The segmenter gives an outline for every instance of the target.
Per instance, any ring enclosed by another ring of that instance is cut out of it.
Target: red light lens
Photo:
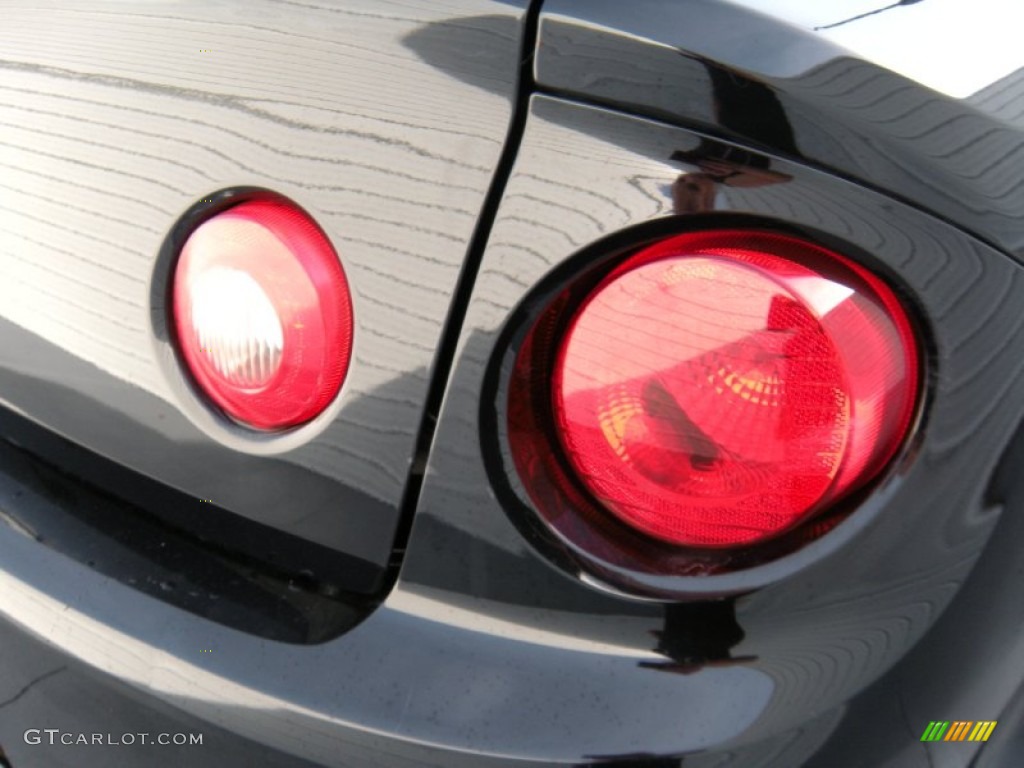
[[[201,224],[186,241],[177,264],[173,288],[174,321],[181,351],[196,382],[217,406],[240,423],[262,430],[282,429],[304,423],[322,412],[337,394],[347,372],[352,342],[352,309],[347,280],[333,248],[314,222],[298,208],[278,201],[251,201],[232,207]]]
[[[792,237],[762,232],[718,231],[676,236],[642,250],[615,269],[577,309],[559,343],[551,392],[555,426],[569,464],[587,489],[612,515],[644,534],[674,545],[715,548],[751,545],[792,528],[871,479],[892,458],[911,425],[918,388],[918,356],[912,328],[897,298],[881,280],[835,253]],[[536,462],[520,447],[517,463],[528,478]]]

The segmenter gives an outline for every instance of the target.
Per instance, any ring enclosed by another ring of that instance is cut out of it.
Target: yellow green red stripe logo
[[[997,721],[930,721],[921,737],[921,742],[950,741],[968,741],[983,742],[988,740],[997,725]]]

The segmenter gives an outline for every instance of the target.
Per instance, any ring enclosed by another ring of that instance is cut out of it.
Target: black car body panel
[[[965,99],[951,98],[894,73],[782,20],[723,3],[642,1],[626,5],[609,0],[549,0],[544,6],[536,67],[539,88],[640,114],[702,128],[856,180],[940,216],[1019,257],[1024,253],[1024,186],[1018,183],[1024,148],[1019,95],[1024,74],[1016,70]],[[1010,17],[994,14],[985,20],[990,26],[1006,23]],[[892,46],[909,44],[893,35]]]
[[[114,25],[168,22],[282,62],[293,86],[216,83],[186,85],[203,72],[104,73],[100,47],[74,57],[61,47],[1,56],[0,86],[42,102],[3,104],[21,122],[4,142],[0,213],[1,275],[37,292],[39,317],[15,304],[0,328],[0,650],[0,744],[13,765],[386,765],[856,766],[1003,765],[1014,753],[1024,671],[1021,612],[1024,374],[1020,213],[1020,126],[984,101],[949,99],[848,55],[796,28],[726,3],[562,2],[502,5],[471,0],[452,8],[412,3],[266,4],[258,20],[203,3],[90,9]],[[836,529],[796,552],[752,568],[711,576],[670,576],[630,585],[624,574],[598,571],[542,525],[506,456],[504,382],[523,326],[548,292],[623,244],[719,224],[793,231],[862,260],[899,287],[926,342],[925,403],[907,448]],[[159,248],[177,220],[205,195],[248,188],[270,188],[302,204],[330,233],[355,286],[360,343],[343,398],[324,423],[258,444],[199,406],[160,333]],[[223,509],[371,564],[372,577],[356,588],[354,559],[327,581],[299,579],[197,536],[174,496],[159,509],[150,482],[219,501]],[[204,160],[168,176],[130,171],[107,137],[85,133],[85,108],[135,114],[140,129],[125,148],[157,170],[167,142]],[[60,270],[99,270],[96,254],[121,243],[137,301],[116,312],[63,280]],[[204,746],[78,746],[29,742],[26,730],[52,728],[69,733],[204,732]],[[933,719],[1000,720],[990,743],[921,743],[920,732]],[[75,157],[94,197],[74,199],[54,147],[102,142],[102,162]],[[279,26],[311,48],[304,63],[270,47]],[[793,75],[771,61],[781,50],[803,51],[816,65]],[[71,455],[97,453],[112,481],[98,484]],[[60,297],[76,299],[83,318],[69,329],[57,323]],[[897,92],[907,115],[890,121],[871,111]],[[205,127],[173,112],[181,104],[217,114]],[[761,37],[749,51],[733,44],[745,24]],[[38,271],[9,244],[33,245]],[[430,108],[396,120],[407,98]],[[106,235],[95,217],[121,218]],[[125,89],[135,100],[99,105]],[[74,29],[77,10],[51,29]],[[103,352],[107,329],[123,345]],[[45,103],[78,103],[66,115]],[[362,99],[379,112],[356,117]]]
[[[199,516],[234,514],[332,550],[314,569],[295,556],[280,565],[364,594],[381,589],[390,559],[436,348],[461,267],[504,142],[513,96],[521,5],[483,2],[451,9],[366,3],[335,7],[267,3],[243,6],[174,2],[128,6],[87,3],[65,9],[17,5],[6,12],[3,49],[4,219],[3,401],[10,408],[121,466],[190,496]],[[343,392],[329,411],[299,431],[262,436],[233,426],[201,405],[172,351],[165,307],[171,258],[158,258],[174,221],[226,205],[253,187],[269,188],[307,209],[330,236],[347,270],[355,305],[354,361]],[[462,54],[450,63],[489,87],[471,87],[424,60],[433,49],[456,45]],[[27,257],[40,248],[47,259]]]

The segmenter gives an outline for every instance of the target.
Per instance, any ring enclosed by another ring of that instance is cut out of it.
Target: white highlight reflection
[[[815,31],[822,37],[888,69],[955,98],[965,98],[1024,66],[1024,51],[1019,40],[1020,21],[1024,19],[1024,6],[1017,0],[929,0],[901,6],[895,0],[834,0],[830,2],[812,2],[808,0],[729,0],[734,3]]]
[[[237,386],[256,387],[266,384],[280,367],[283,349],[283,330],[275,307],[256,280],[244,271],[226,268],[215,268],[198,275],[190,289],[192,324],[203,353],[219,373]]]

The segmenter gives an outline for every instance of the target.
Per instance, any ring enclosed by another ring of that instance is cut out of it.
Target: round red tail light
[[[205,221],[189,236],[182,249],[173,280],[173,318],[180,350],[190,371],[202,391],[231,418],[244,425],[265,431],[303,424],[322,412],[337,394],[347,371],[352,343],[352,310],[347,280],[333,248],[315,223],[301,210],[284,202],[261,200],[241,203]]]
[[[699,548],[750,546],[792,529],[876,476],[906,438],[915,411],[918,388],[918,349],[909,319],[889,286],[866,270],[823,247],[789,236],[765,232],[716,231],[678,235],[639,251],[608,274],[578,306],[555,341],[550,396],[553,425],[563,459],[599,506],[637,532],[672,545]],[[513,424],[510,432],[515,461],[526,481],[536,473],[536,445],[527,445]],[[517,367],[534,364],[519,357]]]

